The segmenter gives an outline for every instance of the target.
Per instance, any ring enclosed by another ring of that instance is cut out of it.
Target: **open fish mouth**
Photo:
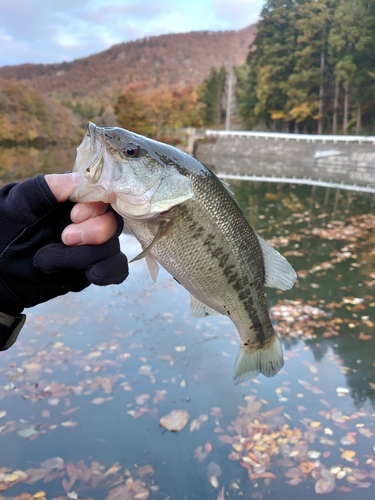
[[[87,131],[86,136],[89,141],[89,150],[88,152],[89,158],[92,158],[90,164],[86,167],[84,175],[85,179],[92,183],[97,183],[101,176],[104,165],[104,151],[105,147],[103,141],[97,138],[97,131],[98,127],[93,123],[89,122],[87,126]],[[84,139],[82,146],[87,147]]]

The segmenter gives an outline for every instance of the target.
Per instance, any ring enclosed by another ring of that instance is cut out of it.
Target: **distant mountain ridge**
[[[107,96],[110,100],[129,84],[138,83],[147,83],[154,88],[164,85],[188,85],[197,86],[207,77],[212,67],[231,66],[243,64],[255,35],[256,25],[252,25],[237,31],[208,32],[204,31],[156,36],[116,45],[102,52],[70,62],[55,64],[28,64],[0,67],[0,78],[21,82],[43,94],[60,99],[77,99],[90,95]]]

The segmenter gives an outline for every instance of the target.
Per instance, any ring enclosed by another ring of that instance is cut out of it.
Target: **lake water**
[[[253,183],[234,181],[230,186],[254,229],[286,256],[299,274],[295,287],[288,292],[266,289],[272,320],[282,339],[286,366],[271,380],[262,376],[234,387],[232,378],[239,338],[232,323],[225,317],[190,318],[188,293],[162,270],[156,285],[151,281],[144,261],[131,263],[129,277],[121,286],[92,287],[79,294],[69,294],[27,311],[28,320],[15,346],[0,355],[0,499],[98,499],[115,500],[140,499],[211,499],[288,500],[324,498],[371,500],[375,494],[375,265],[375,215],[372,195],[282,184]],[[18,167],[13,167],[5,152],[0,155],[9,161],[2,173],[4,181],[25,177],[39,171],[68,170],[75,153],[49,154],[46,164],[35,151],[27,167],[27,153],[14,152]],[[172,433],[159,425],[161,419],[175,409],[180,427],[184,416],[187,423],[181,430]],[[132,259],[139,251],[139,245],[131,235],[122,235],[123,251]]]

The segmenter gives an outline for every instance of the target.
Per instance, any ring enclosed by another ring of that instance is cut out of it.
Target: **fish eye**
[[[132,143],[128,143],[123,149],[122,152],[123,156],[130,158],[135,158],[139,157],[140,151],[140,147],[137,145]]]

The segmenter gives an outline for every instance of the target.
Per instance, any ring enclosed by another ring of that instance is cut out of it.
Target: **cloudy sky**
[[[265,0],[9,0],[0,2],[0,66],[28,63],[50,63],[68,61],[100,52],[117,43],[125,42],[148,36],[202,30],[236,30],[256,22]]]
[[[223,30],[240,29],[256,21],[258,17],[265,0],[10,0],[0,2],[0,66],[27,63],[52,63],[72,60],[99,52],[115,44],[138,39],[147,36],[201,30]]]

